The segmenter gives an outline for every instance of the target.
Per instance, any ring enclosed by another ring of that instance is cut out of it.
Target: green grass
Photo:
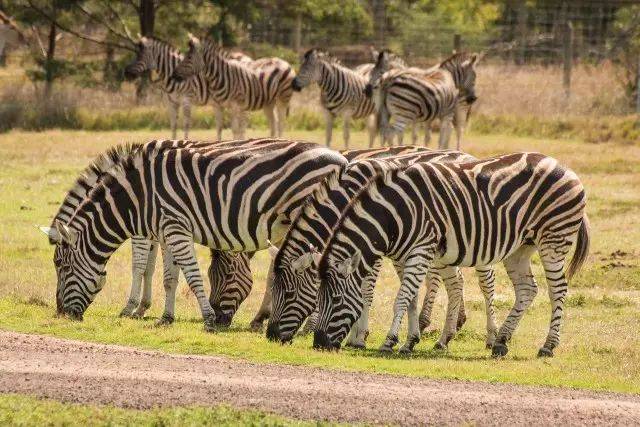
[[[67,426],[123,426],[127,425],[136,426],[188,426],[205,425],[228,426],[246,425],[251,426],[271,426],[294,425],[298,426],[319,425],[318,423],[297,421],[253,410],[238,410],[227,406],[207,407],[200,407],[196,406],[146,410],[134,410],[118,408],[110,406],[101,406],[59,403],[55,401],[14,394],[0,395],[0,425],[26,425],[40,426],[44,425]]]
[[[492,360],[484,346],[484,308],[473,273],[465,270],[468,322],[446,353],[431,351],[436,333],[424,338],[412,357],[382,356],[373,350],[327,353],[311,350],[311,337],[297,338],[291,347],[270,343],[261,335],[247,331],[246,327],[260,303],[269,256],[259,252],[252,264],[256,284],[251,296],[243,305],[231,329],[213,334],[204,334],[195,301],[185,286],[181,285],[177,306],[178,319],[174,326],[160,329],[153,327],[154,317],[160,316],[163,299],[159,266],[155,277],[154,303],[147,319],[140,321],[116,318],[126,299],[130,278],[130,254],[128,245],[123,246],[109,262],[108,283],[87,312],[83,323],[54,318],[55,272],[51,261],[52,251],[45,238],[33,225],[48,223],[79,170],[107,146],[124,141],[143,141],[167,134],[163,132],[86,132],[52,131],[44,133],[9,132],[0,136],[0,156],[3,160],[0,176],[1,195],[0,212],[0,328],[91,341],[129,345],[175,353],[220,354],[261,362],[301,364],[356,371],[379,372],[434,378],[448,378],[574,387],[640,393],[640,267],[638,243],[640,239],[640,147],[610,143],[597,145],[568,140],[554,140],[470,134],[465,143],[465,150],[479,157],[512,151],[533,150],[553,155],[574,169],[584,182],[588,192],[588,211],[592,227],[592,251],[585,268],[571,283],[561,344],[552,360],[539,360],[535,355],[548,330],[550,312],[545,283],[539,263],[535,260],[534,268],[541,291],[512,340],[508,356],[502,360]],[[391,318],[391,306],[399,283],[388,263],[381,273],[372,312],[369,346],[372,350],[382,343]],[[498,267],[498,320],[504,319],[513,301],[513,293],[503,268]],[[441,327],[444,308],[444,295],[439,295],[433,325]],[[316,141],[323,139],[320,133],[298,131],[286,136]],[[359,131],[352,136],[356,146],[365,144],[366,135]],[[207,263],[207,251],[198,251],[202,267]],[[212,131],[196,131],[194,137],[211,137]]]

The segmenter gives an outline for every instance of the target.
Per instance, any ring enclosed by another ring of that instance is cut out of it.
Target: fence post
[[[636,113],[640,113],[640,58],[639,56],[638,63],[638,67],[636,71],[637,75],[636,88]]]
[[[454,34],[453,39],[453,51],[454,53],[458,53],[461,51],[461,47],[462,43],[461,36],[460,34]]]
[[[563,47],[564,54],[563,85],[565,93],[565,96],[567,100],[570,98],[571,90],[571,77],[573,57],[573,26],[571,21],[567,21],[565,27],[565,31]]]

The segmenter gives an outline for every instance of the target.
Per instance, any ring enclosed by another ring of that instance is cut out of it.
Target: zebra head
[[[278,251],[275,247],[269,250],[274,258],[274,272],[272,290],[272,311],[267,329],[267,337],[271,340],[279,340],[283,342],[291,341],[303,322],[312,312],[315,308],[318,281],[317,274],[317,264],[321,255],[312,245],[307,251],[301,254],[286,250]]]
[[[322,257],[319,270],[321,284],[318,295],[318,308],[319,314],[314,337],[313,347],[317,349],[331,350],[340,348],[342,342],[349,332],[352,326],[361,315],[363,307],[362,288],[361,284],[367,275],[361,252],[354,247],[349,248],[348,254],[342,246],[339,251],[336,244],[329,244]]]
[[[156,69],[157,65],[156,56],[157,58],[157,46],[153,39],[141,36],[136,46],[136,57],[130,64],[125,67],[124,74],[125,78],[132,80],[141,76],[146,71],[150,71]]]
[[[43,227],[40,229],[48,235],[50,243],[55,244],[54,256],[53,260],[57,276],[57,285],[56,296],[57,314],[66,315],[75,320],[82,320],[84,312],[104,285],[106,278],[106,272],[103,265],[98,265],[88,260],[81,250],[80,232],[57,220],[54,227],[48,228]]]
[[[250,266],[250,259],[253,253],[241,253],[237,254],[212,250],[211,253],[211,263],[208,270],[208,275],[211,286],[210,303],[216,315],[215,321],[216,325],[228,327],[229,326],[239,306],[246,298],[250,292],[253,282]]]
[[[385,49],[385,50],[380,51],[375,59],[375,67],[370,71],[369,80],[364,90],[366,96],[370,98],[373,94],[373,90],[377,88],[384,73],[393,68],[406,68],[406,63],[401,58],[390,51]]]
[[[300,91],[305,87],[315,82],[319,82],[321,80],[322,68],[322,61],[326,58],[327,54],[315,48],[307,51],[303,56],[302,63],[298,72],[292,83],[293,90]]]
[[[212,43],[206,40],[202,42],[196,37],[190,34],[189,37],[189,49],[183,60],[181,60],[174,70],[171,78],[179,82],[183,81],[204,71],[205,67],[205,50],[209,50],[212,44]]]
[[[474,103],[477,99],[475,91],[476,75],[475,67],[479,59],[479,54],[458,53],[452,56],[441,63],[440,67],[450,72],[453,78],[455,85],[459,92],[459,99],[470,105]]]

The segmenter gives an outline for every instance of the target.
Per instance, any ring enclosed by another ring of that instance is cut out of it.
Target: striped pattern
[[[508,342],[524,312],[531,303],[537,291],[530,264],[531,255],[538,250],[548,283],[552,310],[549,332],[538,356],[551,356],[558,343],[568,278],[572,276],[586,259],[589,243],[588,221],[585,212],[586,197],[583,186],[575,173],[559,164],[555,159],[536,153],[518,153],[467,163],[420,163],[390,171],[373,180],[353,199],[340,218],[320,260],[319,318],[313,345],[320,348],[338,348],[363,309],[362,286],[373,279],[373,272],[381,257],[389,257],[401,267],[403,279],[387,341],[396,340],[402,317],[429,268],[437,269],[445,282],[449,296],[446,324],[439,345],[446,345],[454,333],[460,299],[460,288],[454,266],[490,265],[502,261],[515,287],[516,297],[514,307],[499,331],[493,350],[495,356],[506,355]],[[574,241],[577,250],[564,275],[566,258]]]
[[[293,92],[291,83],[296,75],[289,63],[278,58],[264,58],[256,60],[249,66],[228,59],[225,51],[208,38],[202,41],[192,36],[189,42],[189,51],[173,72],[173,80],[182,81],[200,73],[205,77],[213,99],[220,104],[232,108],[232,125],[235,138],[244,138],[244,122],[246,118],[246,112],[260,109],[264,110],[271,127],[271,136],[282,136],[285,120],[290,100]]]
[[[440,150],[448,148],[452,127],[455,123],[456,132],[457,150],[461,147],[462,135],[471,104],[477,99],[475,93],[475,65],[477,61],[477,55],[457,54],[444,61],[436,68],[427,73],[416,72],[411,69],[403,70],[395,69],[384,74],[380,84],[379,96],[376,102],[378,109],[378,124],[382,130],[385,141],[390,142],[395,134],[402,144],[402,135],[406,126],[418,122],[430,123],[438,117],[441,122],[439,145]]]
[[[375,175],[386,169],[416,162],[442,162],[467,161],[475,159],[463,153],[452,151],[439,152],[413,148],[413,153],[385,158],[381,156],[349,164],[345,169],[328,177],[306,202],[300,214],[292,224],[274,261],[273,310],[267,333],[269,338],[285,341],[290,341],[303,322],[315,309],[318,283],[314,260],[323,249],[344,207],[346,207],[351,197]],[[410,322],[409,338],[403,350],[410,351],[419,340],[420,333],[416,309],[409,312]],[[359,330],[353,330],[348,344],[358,347],[363,347],[368,328],[365,309]],[[489,334],[492,344],[496,328],[492,305],[488,310],[488,315],[492,329]],[[488,304],[493,302],[493,282],[486,286]],[[373,286],[363,290],[366,294],[365,299],[370,306],[373,296]],[[434,295],[438,285],[437,279],[430,281],[428,295]],[[426,309],[430,314],[433,298],[426,302],[431,305]],[[399,148],[388,149],[389,153],[401,149]]]
[[[344,121],[343,132],[345,147],[348,148],[350,139],[349,124],[351,119],[368,118],[369,139],[370,147],[373,147],[375,136],[375,126],[373,114],[375,110],[375,103],[363,93],[367,82],[369,73],[373,68],[373,64],[364,64],[353,70],[344,66],[325,52],[315,49],[311,49],[304,54],[302,64],[298,73],[292,84],[293,89],[299,91],[313,83],[318,83],[321,93],[321,105],[325,111],[326,121],[326,143],[329,147],[331,143],[333,124],[336,117],[341,115]]]
[[[266,247],[268,240],[279,241],[284,235],[293,212],[323,176],[346,164],[346,160],[337,153],[312,143],[265,139],[225,143],[213,149],[175,148],[173,142],[135,146],[129,152],[79,206],[67,224],[56,222],[57,243],[54,257],[58,275],[58,310],[79,319],[104,284],[106,263],[114,251],[128,238],[134,235],[160,241],[167,246],[173,263],[181,269],[197,298],[207,327],[213,327],[215,316],[204,291],[193,244],[197,243],[222,251],[255,251]]]

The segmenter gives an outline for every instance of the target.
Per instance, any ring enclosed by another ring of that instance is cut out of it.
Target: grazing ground
[[[172,327],[159,329],[152,326],[162,310],[161,271],[156,272],[153,306],[144,321],[116,318],[128,295],[130,279],[130,248],[125,244],[109,262],[107,284],[80,323],[54,318],[55,273],[52,262],[52,249],[34,224],[48,225],[69,186],[90,160],[110,145],[125,142],[144,142],[167,132],[108,132],[100,133],[53,131],[41,133],[11,132],[0,135],[0,194],[0,329],[136,347],[174,353],[232,356],[258,362],[269,362],[443,379],[460,379],[570,387],[640,393],[640,211],[640,147],[633,144],[591,144],[575,141],[468,135],[464,149],[477,157],[533,149],[556,157],[579,173],[588,191],[588,210],[592,228],[592,248],[587,265],[571,284],[561,345],[552,360],[534,358],[547,333],[550,312],[545,282],[537,259],[534,268],[541,289],[531,309],[527,313],[512,341],[509,354],[503,360],[492,360],[484,346],[484,307],[473,273],[465,270],[468,321],[447,352],[432,351],[437,332],[424,337],[413,356],[382,356],[374,350],[382,342],[391,318],[391,306],[398,284],[390,265],[385,265],[376,292],[367,351],[346,350],[329,354],[311,350],[311,337],[300,337],[290,346],[281,346],[247,330],[248,323],[260,303],[269,256],[259,252],[252,264],[256,287],[242,307],[231,328],[211,335],[203,331],[196,304],[185,284],[181,284],[177,307],[178,320]],[[512,303],[513,293],[502,267],[498,267],[498,320],[504,319]],[[286,136],[321,142],[321,132],[292,132]],[[440,295],[435,309],[434,328],[442,325],[444,295]],[[363,146],[366,136],[360,132],[352,134],[356,146]],[[199,252],[202,267],[208,263],[206,249]],[[211,137],[211,132],[193,132],[195,138]]]

